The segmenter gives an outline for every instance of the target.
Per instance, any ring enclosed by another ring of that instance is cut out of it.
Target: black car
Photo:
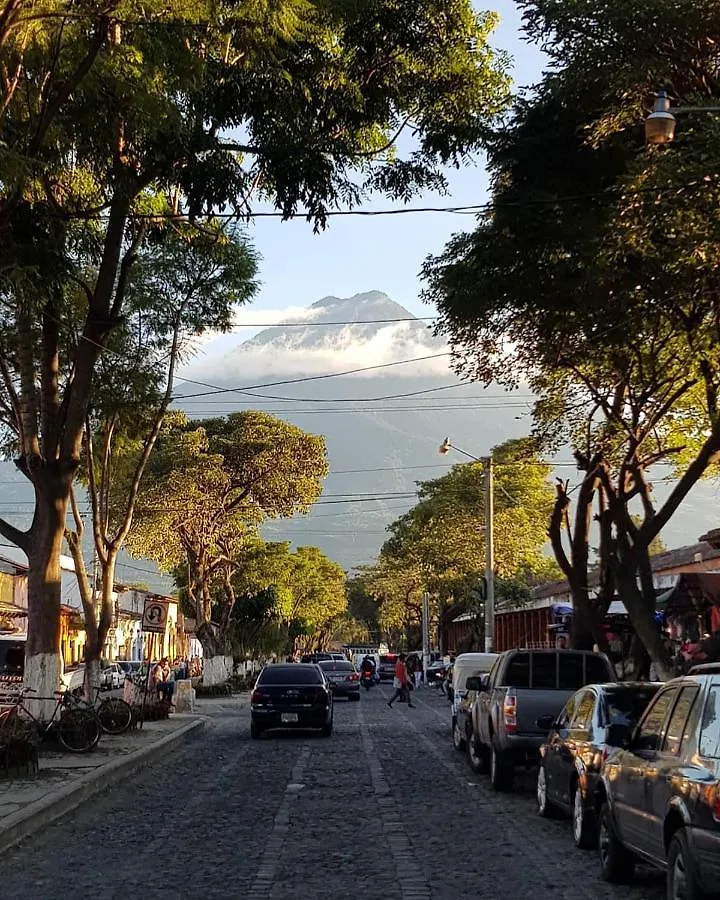
[[[663,684],[634,730],[623,724],[612,725],[608,737],[623,748],[612,753],[603,767],[601,791],[598,798],[599,844],[601,874],[606,881],[621,882],[629,879],[638,860],[667,870],[667,898],[690,900],[716,895],[720,886],[720,664],[695,667],[690,674]]]
[[[397,654],[386,654],[384,655],[380,655],[380,659],[378,671],[378,676],[380,681],[393,680],[395,673],[395,668],[398,658]]]
[[[358,701],[360,697],[360,676],[351,662],[331,660],[318,663],[330,685],[334,696],[345,696],[349,700]]]
[[[560,811],[572,815],[573,827],[572,832],[575,845],[586,849],[597,846],[597,832],[594,811],[594,800],[598,790],[602,765],[613,747],[608,733],[612,725],[635,726],[661,685],[651,683],[588,684],[571,696],[555,722],[550,715],[538,720],[538,726],[551,728],[547,739],[540,749],[540,763],[537,782],[537,803],[540,816],[549,817]]]
[[[331,688],[319,666],[311,664],[272,664],[264,667],[258,678],[251,696],[251,737],[258,739],[265,730],[278,728],[283,729],[321,729],[323,736],[330,737],[333,726],[333,704]]]

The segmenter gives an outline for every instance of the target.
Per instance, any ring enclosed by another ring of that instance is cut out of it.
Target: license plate
[[[281,721],[284,723],[294,723],[298,722],[298,713],[281,713]]]

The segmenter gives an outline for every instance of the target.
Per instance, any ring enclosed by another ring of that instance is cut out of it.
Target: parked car
[[[101,669],[100,674],[100,686],[107,690],[119,689],[123,687],[125,678],[125,673],[122,667],[116,662],[108,665]]]
[[[616,678],[612,664],[604,654],[585,651],[542,649],[538,650],[510,650],[500,654],[473,703],[471,735],[467,742],[469,760],[474,772],[489,769],[492,789],[500,791],[510,789],[517,764],[533,765],[538,762],[539,750],[548,732],[536,724],[541,716],[557,716],[572,693],[587,684],[614,682]]]
[[[597,804],[601,874],[606,881],[623,882],[631,878],[636,862],[642,861],[667,870],[667,898],[690,900],[716,895],[720,884],[720,663],[695,667],[688,675],[664,683],[634,730],[623,724],[611,725],[609,737],[624,748],[611,754],[605,764]]]
[[[322,661],[332,660],[333,656],[330,652],[318,652],[310,654],[306,654],[301,657],[301,663],[306,664],[317,664]]]
[[[573,694],[555,721],[549,716],[539,717],[538,726],[550,728],[548,739],[541,745],[537,785],[537,805],[540,816],[550,817],[559,812],[572,815],[574,844],[587,850],[597,846],[597,825],[594,812],[602,765],[614,747],[609,733],[613,725],[635,726],[659,688],[659,683],[643,683],[591,684]]]
[[[319,666],[330,684],[334,696],[346,696],[349,700],[358,701],[360,697],[360,675],[349,661],[320,661]]]
[[[378,673],[380,681],[392,680],[394,677],[396,662],[397,664],[398,655],[393,653],[380,655],[380,659]]]
[[[442,683],[452,666],[452,664],[440,660],[432,663],[427,667],[426,676],[428,685]]]
[[[251,738],[259,738],[264,731],[275,728],[289,729],[300,728],[314,728],[321,729],[323,736],[330,737],[333,726],[333,700],[331,688],[319,666],[314,664],[271,664],[265,666],[260,673],[251,696]]]
[[[479,680],[474,678],[472,684],[468,686],[468,680],[474,676],[487,675],[498,657],[497,653],[465,653],[459,655],[455,660],[452,679],[452,694],[451,717],[452,738],[455,749],[460,751],[465,748],[467,740],[472,728],[472,707],[479,684]]]
[[[140,670],[143,661],[133,661],[121,660],[116,662],[123,671],[125,675],[131,677]]]

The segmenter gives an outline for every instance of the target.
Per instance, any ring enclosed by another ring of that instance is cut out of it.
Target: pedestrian
[[[398,699],[403,699],[407,696],[407,703],[410,708],[414,708],[409,693],[409,687],[408,674],[404,654],[400,654],[396,663],[393,684],[395,691],[387,705],[391,708],[394,701]]]
[[[416,657],[415,661],[415,665],[413,674],[416,688],[419,688],[422,678],[422,665],[420,659]]]
[[[171,671],[168,658],[164,656],[154,668],[152,672],[152,683],[159,696],[171,706],[175,685],[174,681],[171,678]]]

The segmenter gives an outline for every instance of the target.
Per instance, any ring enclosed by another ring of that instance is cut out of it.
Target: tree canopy
[[[427,297],[439,304],[443,330],[454,344],[459,368],[482,380],[497,379],[512,386],[524,379],[537,394],[536,433],[546,448],[571,443],[583,475],[569,556],[558,539],[571,497],[560,489],[553,523],[555,555],[572,583],[587,584],[589,527],[594,502],[606,571],[620,590],[643,642],[662,663],[662,647],[651,617],[655,603],[648,549],[693,485],[717,460],[720,448],[717,288],[718,176],[713,161],[720,149],[718,120],[705,116],[683,121],[683,133],[672,147],[649,154],[642,145],[641,126],[657,87],[667,85],[676,103],[702,103],[717,93],[717,40],[720,35],[720,18],[715,4],[658,0],[630,10],[625,2],[560,4],[549,0],[523,0],[527,36],[542,42],[553,63],[535,92],[517,103],[511,127],[491,140],[493,208],[473,233],[455,236],[442,255],[426,263]],[[669,461],[680,478],[665,503],[656,507],[648,471]],[[577,590],[576,613],[581,609],[582,591]]]

